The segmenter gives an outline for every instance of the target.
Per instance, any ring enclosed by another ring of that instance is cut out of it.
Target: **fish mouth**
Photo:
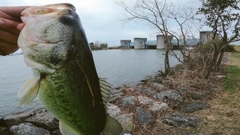
[[[76,9],[72,4],[68,3],[61,3],[59,4],[53,4],[45,5],[46,7],[54,9],[64,9],[65,11],[65,9],[69,10],[70,9],[74,11],[76,11]]]
[[[23,22],[26,22],[27,20],[26,18],[30,17],[30,16],[34,18],[38,16],[39,15],[47,15],[58,17],[62,16],[62,12],[65,11],[70,11],[75,12],[76,10],[76,9],[72,4],[68,3],[60,3],[58,4],[52,4],[40,6],[34,6],[27,8],[21,12],[21,18]]]

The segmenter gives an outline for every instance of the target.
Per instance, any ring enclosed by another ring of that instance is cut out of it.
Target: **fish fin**
[[[64,135],[80,135],[77,133],[68,126],[62,122],[60,120],[59,125],[60,132]]]
[[[110,116],[108,115],[107,114],[105,128],[103,130],[101,135],[120,135],[123,131],[122,125],[116,120]]]
[[[21,106],[29,104],[35,99],[38,93],[40,84],[40,73],[38,71],[34,70],[33,75],[33,77],[26,82],[24,84],[20,89],[18,93],[18,97],[21,97],[21,100],[19,102],[19,106]]]
[[[103,103],[105,106],[106,108],[107,103],[110,93],[110,91],[112,87],[110,83],[106,82],[106,79],[104,78],[99,78],[99,82],[101,91],[102,99],[103,99]]]

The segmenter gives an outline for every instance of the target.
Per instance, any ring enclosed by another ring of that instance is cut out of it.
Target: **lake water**
[[[96,67],[99,77],[107,78],[107,81],[115,87],[120,85],[127,84],[133,85],[137,83],[145,77],[149,75],[152,75],[157,73],[159,69],[163,69],[164,57],[164,51],[160,50],[104,50],[102,51],[93,51],[93,55]],[[17,96],[17,93],[19,89],[26,80],[30,78],[32,73],[31,69],[26,66],[23,59],[23,55],[16,55],[10,56],[0,57],[0,117],[9,114],[23,111],[28,110],[36,109],[42,106],[41,102],[37,98],[28,106],[21,108],[17,106],[19,99]],[[176,64],[179,62],[171,55],[170,60],[171,66]]]

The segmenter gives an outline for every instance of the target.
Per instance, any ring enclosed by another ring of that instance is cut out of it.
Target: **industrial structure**
[[[123,49],[131,49],[129,48],[136,49],[165,49],[166,45],[166,42],[164,38],[164,35],[157,35],[156,38],[156,40],[152,40],[148,41],[147,38],[139,38],[141,37],[134,38],[134,42],[131,42],[131,40],[122,40],[120,41],[122,50]],[[170,41],[173,48],[177,48],[180,46],[188,45],[186,46],[191,47],[198,45],[196,44],[204,44],[208,42],[212,39],[213,33],[210,31],[201,31],[200,34],[200,38],[195,39],[193,38],[184,40],[182,39],[176,40],[178,39],[173,39],[173,37],[172,36],[168,36],[169,40]],[[218,38],[219,38],[219,35],[215,36]]]

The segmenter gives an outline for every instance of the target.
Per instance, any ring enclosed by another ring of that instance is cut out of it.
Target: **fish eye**
[[[67,11],[68,13],[64,15],[59,18],[60,23],[67,25],[73,25],[78,17],[74,11],[70,10]]]

